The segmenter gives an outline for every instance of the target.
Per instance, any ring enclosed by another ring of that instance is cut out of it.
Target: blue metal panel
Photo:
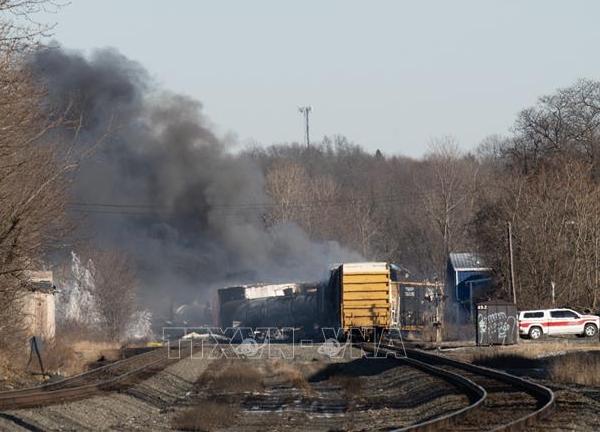
[[[458,271],[458,283],[460,284],[466,281],[475,280],[489,277],[489,272],[481,271]]]
[[[491,283],[490,273],[486,271],[459,271],[455,273],[457,282],[455,292],[456,300],[459,307],[458,314],[458,318],[459,322],[470,322],[473,317],[473,298],[478,296],[478,294],[487,290]]]
[[[446,278],[446,283],[445,287],[446,291],[446,295],[448,296],[451,301],[456,301],[456,274],[449,259],[448,262]]]
[[[489,272],[475,271],[468,271],[460,272],[457,272],[457,279],[458,283],[456,287],[456,295],[458,301],[472,301],[472,297],[474,292],[486,290],[490,285],[491,281]]]

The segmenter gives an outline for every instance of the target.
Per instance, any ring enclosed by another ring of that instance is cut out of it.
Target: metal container
[[[438,334],[440,329],[442,292],[442,288],[438,283],[423,281],[404,281],[394,283],[395,287],[393,291],[397,292],[395,312],[397,311],[394,322],[395,327],[402,331],[403,337],[414,340],[431,341],[437,340],[442,335]]]
[[[483,345],[505,345],[516,344],[518,341],[518,318],[516,305],[512,303],[503,301],[489,301],[476,304],[476,342],[478,346]]]
[[[390,268],[388,263],[368,262],[366,263],[346,263],[341,266],[341,327],[345,330],[363,328],[389,328],[391,317],[390,311],[391,307]]]
[[[400,325],[403,330],[413,331],[420,330],[423,325],[423,312],[425,308],[425,302],[424,287],[404,285],[400,285]]]
[[[221,327],[231,327],[236,323],[241,327],[257,328],[262,327],[275,327],[280,328],[285,327],[302,328],[306,331],[311,331],[317,323],[317,298],[315,292],[305,294],[295,294],[287,296],[278,296],[254,299],[232,300],[221,305]]]

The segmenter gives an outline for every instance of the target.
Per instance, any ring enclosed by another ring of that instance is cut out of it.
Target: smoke
[[[61,276],[60,289],[57,294],[57,321],[64,325],[76,325],[81,329],[99,329],[103,324],[103,318],[97,306],[96,294],[97,290],[94,278],[94,265],[93,261],[82,262],[80,257],[74,252],[70,253],[70,264]],[[151,326],[152,316],[151,312],[147,310],[138,310],[133,313],[125,329],[123,336],[125,340],[152,338]]]
[[[82,263],[79,256],[72,252],[71,255],[71,264],[68,272],[68,276],[63,278],[62,284],[57,296],[57,317],[60,322],[74,322],[91,328],[100,324],[101,320],[100,314],[98,313],[94,296],[94,284],[93,273],[89,263],[88,264]]]
[[[82,229],[105,247],[115,246],[127,250],[136,258],[143,283],[143,295],[150,304],[209,299],[212,289],[230,284],[254,282],[305,281],[323,277],[330,263],[361,259],[358,255],[346,251],[334,242],[320,243],[311,241],[298,226],[290,224],[265,227],[264,216],[269,200],[264,191],[264,180],[261,170],[248,158],[232,152],[232,146],[213,133],[199,101],[160,89],[139,64],[128,59],[112,48],[97,50],[87,57],[55,46],[39,52],[30,62],[33,72],[48,88],[48,109],[58,113],[67,110],[72,118],[83,118],[77,146],[93,148],[91,155],[83,161],[73,180],[72,215],[83,216]]]

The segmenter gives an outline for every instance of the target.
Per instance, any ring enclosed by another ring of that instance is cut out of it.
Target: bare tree
[[[124,337],[128,325],[136,309],[136,294],[138,283],[132,259],[121,251],[113,250],[95,250],[90,257],[93,263],[94,297],[96,306],[106,334],[110,340],[119,340]]]
[[[282,161],[273,165],[266,173],[266,191],[273,201],[274,205],[270,212],[270,217],[273,223],[301,222],[302,216],[302,212],[307,203],[310,198],[310,181],[308,176],[304,167],[297,163],[286,161]]]
[[[331,230],[332,226],[331,219],[336,210],[338,186],[331,176],[323,175],[309,176],[306,169],[298,163],[283,160],[275,162],[268,170],[266,176],[266,190],[274,204],[269,213],[269,219],[272,224],[293,222],[299,224],[312,238],[327,238],[334,235]]]
[[[546,158],[556,156],[567,156],[581,159],[592,165],[594,169],[593,173],[597,178],[600,174],[600,82],[589,80],[579,80],[573,86],[559,90],[553,94],[541,97],[536,105],[522,111],[519,115],[515,124],[515,130],[514,145],[507,148],[508,153],[520,166],[524,173],[537,168]]]
[[[30,29],[14,23],[6,14],[15,13],[25,20],[32,11],[35,4],[40,6],[45,2],[0,0],[0,84],[0,341],[5,342],[8,336],[19,332],[23,319],[20,309],[20,300],[27,290],[26,271],[39,268],[41,257],[48,247],[66,228],[65,206],[66,200],[66,173],[75,166],[65,152],[62,141],[52,133],[62,121],[56,119],[51,121],[42,110],[44,94],[32,79],[23,64],[23,56],[35,38]]]
[[[0,74],[7,79],[0,83],[0,204],[0,273],[2,297],[4,302],[12,302],[24,281],[24,271],[34,267],[47,242],[65,222],[65,193],[64,172],[62,165],[57,159],[57,145],[51,142],[43,142],[50,126],[39,112],[39,94],[29,82],[22,78],[22,71],[5,64],[0,66]],[[2,306],[0,314],[6,313],[13,315],[9,308]],[[0,322],[7,322],[7,317],[0,318]]]
[[[569,305],[573,307],[597,308],[600,287],[598,283],[598,234],[600,225],[599,208],[600,188],[592,179],[592,166],[579,160],[561,157],[546,163],[527,175],[523,176],[508,172],[496,172],[495,183],[487,185],[486,192],[480,196],[481,202],[473,224],[478,241],[504,285],[508,284],[508,257],[505,227],[507,221],[512,222],[515,253],[516,287],[520,305],[527,307],[553,306],[551,284],[556,284],[556,297],[553,305]]]
[[[55,25],[39,21],[35,18],[41,13],[46,12],[56,12],[63,4],[57,1],[47,0],[0,0],[0,52],[22,53],[38,47],[42,39],[50,36]]]
[[[478,185],[478,165],[473,158],[463,154],[452,137],[445,137],[432,141],[429,153],[426,155],[423,168],[416,178],[416,186],[420,193],[424,211],[438,239],[429,244],[432,261],[439,275],[443,274],[447,257],[451,250],[465,247],[468,239],[468,225],[472,218],[475,206],[476,192]]]

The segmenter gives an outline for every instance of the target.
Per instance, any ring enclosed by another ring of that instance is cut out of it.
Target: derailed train
[[[339,329],[345,334],[357,330],[366,333],[390,329],[421,330],[437,319],[435,311],[432,312],[431,302],[426,295],[424,284],[410,285],[405,281],[399,279],[400,269],[392,264],[377,262],[342,264],[331,270],[329,280],[317,283],[289,284],[287,288],[267,296],[253,298],[256,287],[241,286],[224,288],[218,291],[219,309],[219,324],[222,328],[229,327],[268,328],[293,328],[300,335],[312,335],[318,333],[324,328]],[[263,295],[268,293],[264,292],[266,287],[260,287]]]
[[[270,327],[288,327],[310,329],[317,323],[317,296],[318,284],[301,284],[300,290],[293,292],[289,291],[281,295],[253,298],[245,298],[246,286],[239,286],[226,288],[219,290],[219,324],[221,328],[234,327],[249,327],[253,328]]]

